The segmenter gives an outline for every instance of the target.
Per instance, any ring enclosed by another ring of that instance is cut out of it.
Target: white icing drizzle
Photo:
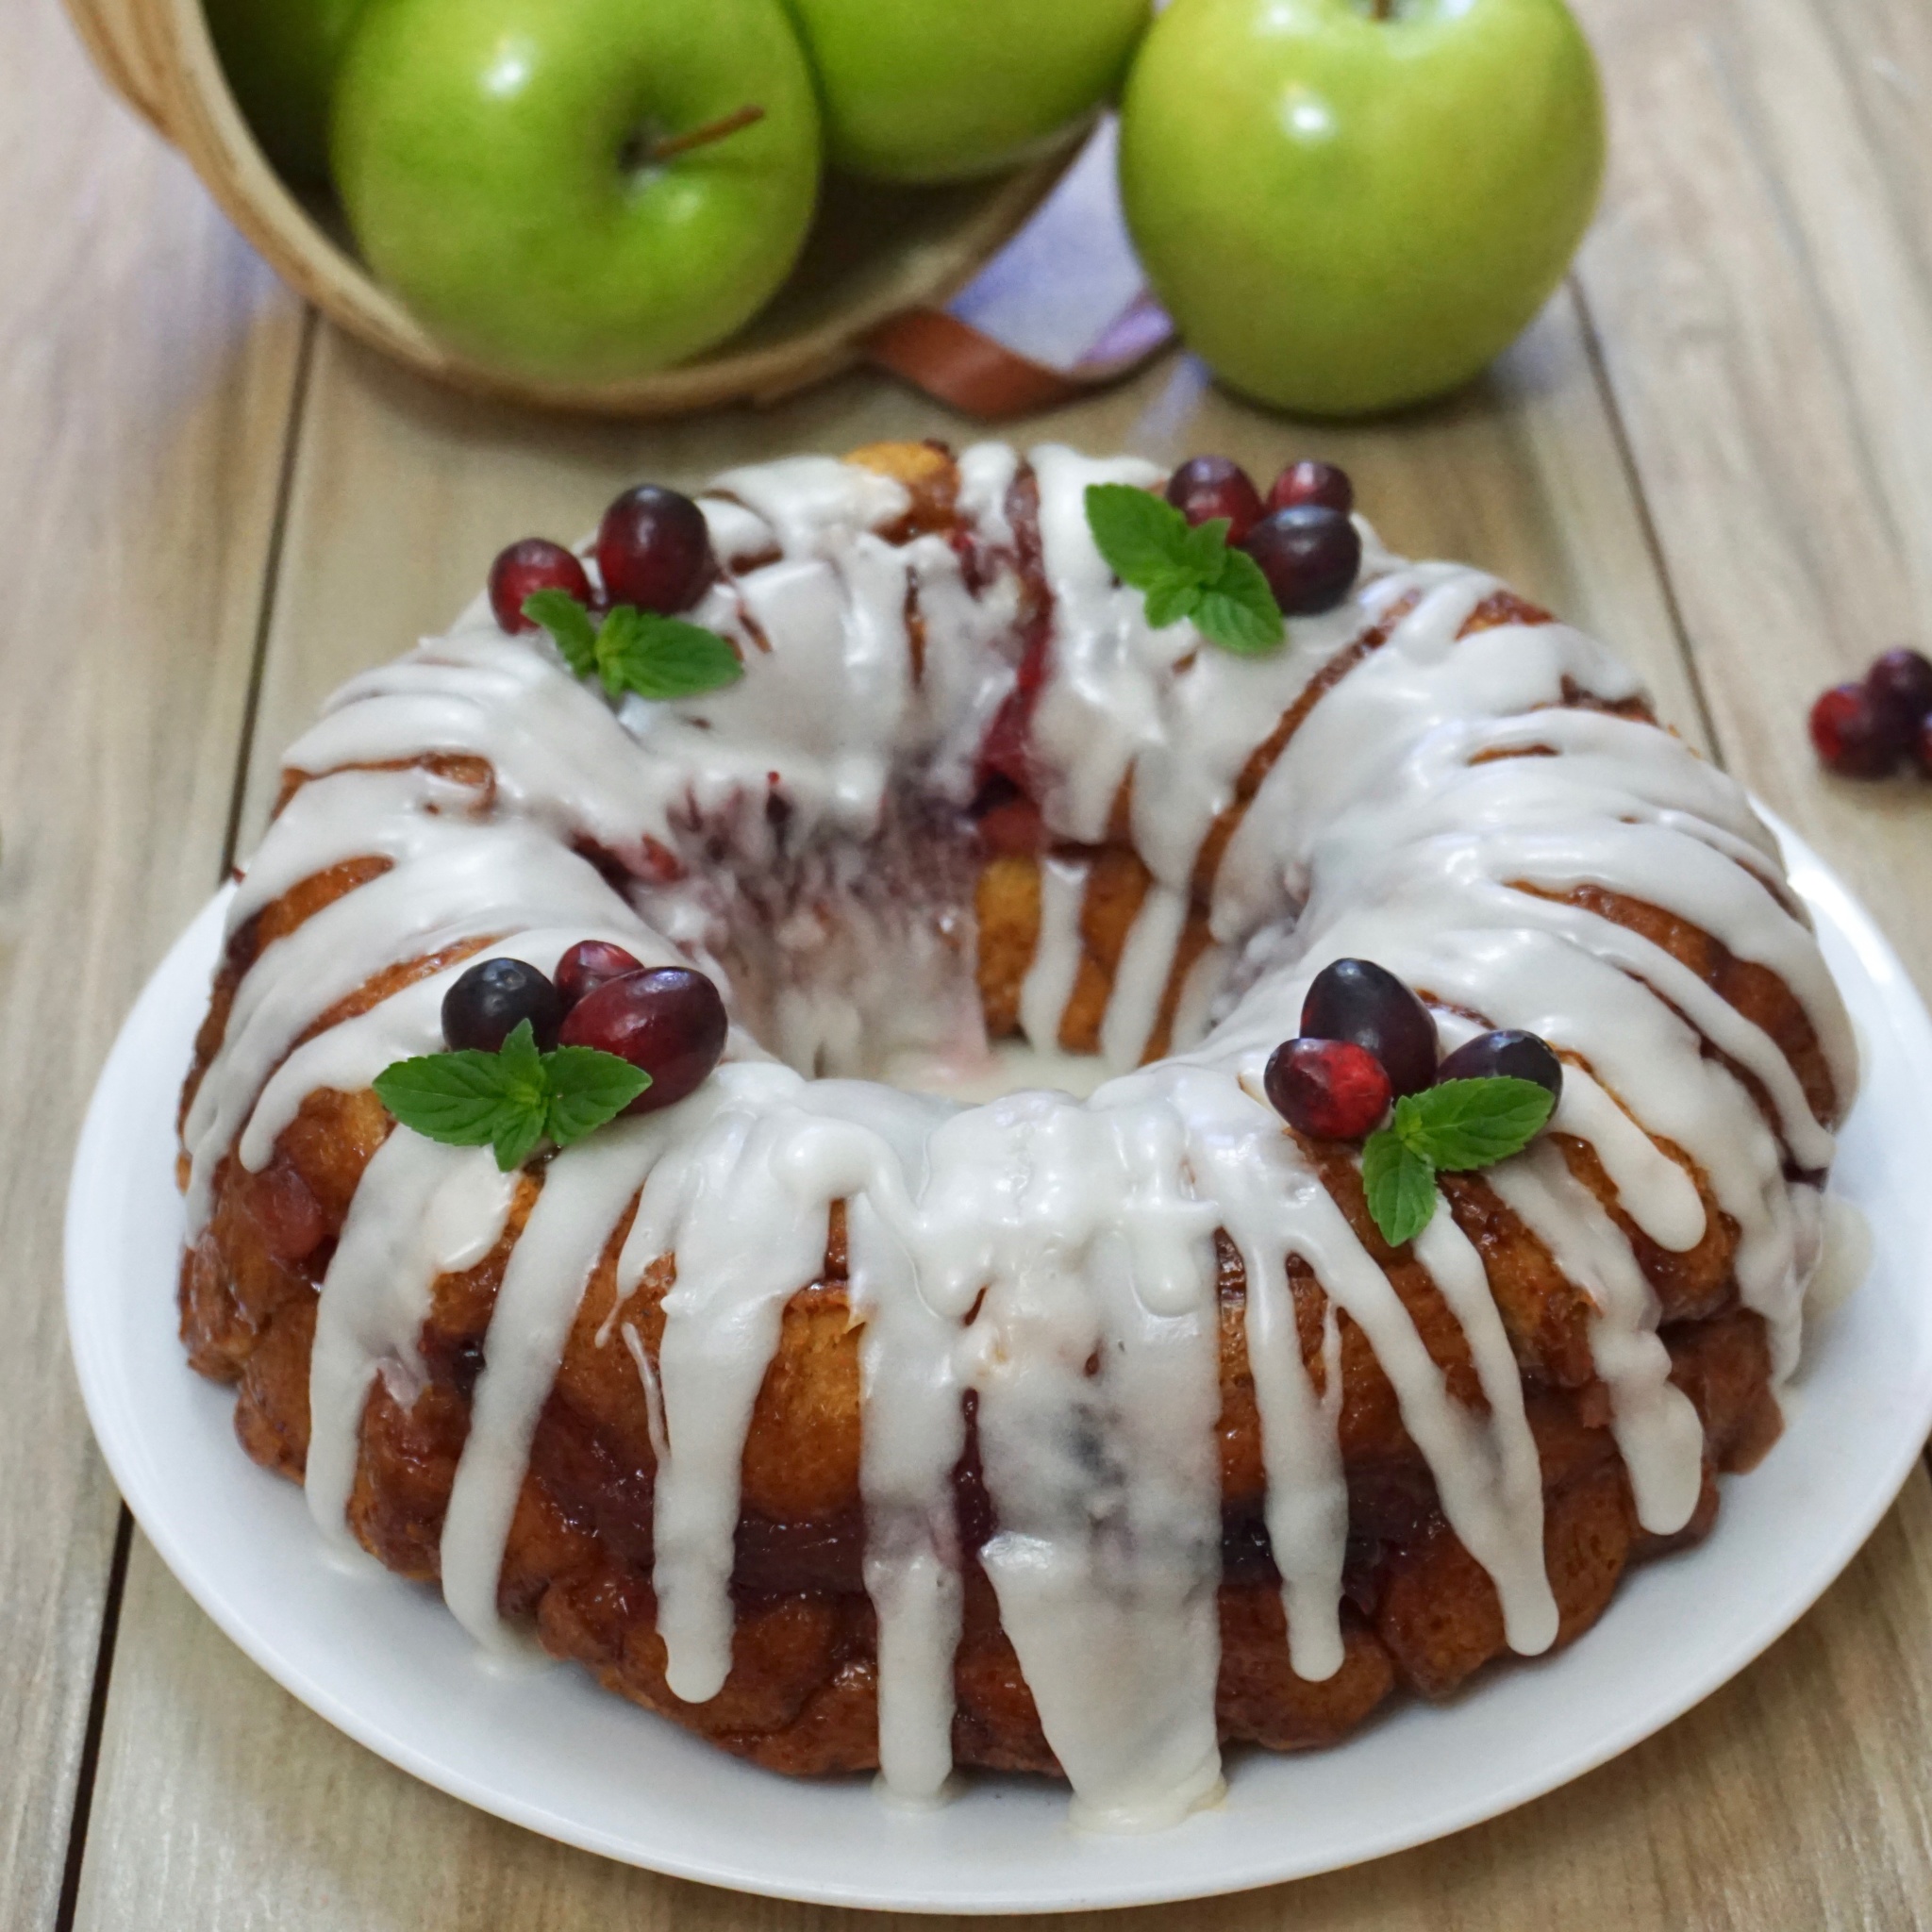
[[[513,1202],[517,1176],[499,1174],[488,1149],[451,1149],[397,1127],[371,1159],[328,1267],[318,1308],[310,1372],[311,1442],[304,1483],[314,1520],[334,1541],[351,1542],[346,1518],[366,1398],[378,1373],[390,1374],[399,1405],[408,1407],[425,1377],[418,1342],[438,1276],[479,1265],[500,1239]]]
[[[1593,1197],[1573,1175],[1557,1149],[1544,1141],[1490,1173],[1497,1192],[1548,1248],[1566,1274],[1588,1291],[1597,1309],[1590,1328],[1593,1362],[1612,1396],[1612,1429],[1630,1475],[1638,1518],[1645,1530],[1667,1535],[1684,1527],[1695,1507],[1702,1478],[1702,1427],[1690,1399],[1669,1380],[1671,1357],[1656,1332],[1657,1303],[1624,1236]]]
[[[1148,891],[1131,926],[1115,973],[1113,988],[1100,1034],[1101,1057],[1110,1068],[1124,1072],[1139,1064],[1153,1033],[1163,991],[1167,985],[1175,948],[1186,920],[1187,903],[1183,891],[1158,885]]]
[[[864,1408],[861,1481],[867,1515],[866,1585],[878,1619],[879,1747],[882,1782],[894,1796],[908,1802],[936,1802],[952,1773],[953,1661],[961,1624],[961,1588],[951,1476],[965,1445],[961,1391],[954,1360],[955,1326],[919,1295],[916,1261],[868,1192],[856,1192],[846,1210],[850,1279],[854,1311],[865,1321],[860,1341],[861,1393]]]
[[[507,1641],[496,1605],[503,1553],[522,1488],[539,1414],[551,1390],[582,1294],[625,1206],[635,1196],[643,1173],[663,1141],[666,1111],[654,1121],[618,1123],[552,1159],[535,1206],[513,1249],[496,1297],[484,1344],[485,1365],[474,1391],[470,1429],[450,1498],[440,1546],[442,1589],[450,1609],[481,1645],[502,1649]]]
[[[1212,1430],[1219,1406],[1212,1205],[1188,1194],[1180,1161],[1187,1131],[1177,1111],[1160,1103],[1108,1107],[1106,1088],[1083,1108],[1056,1095],[1024,1094],[954,1117],[934,1135],[925,1211],[936,1230],[925,1275],[944,1307],[984,1291],[980,1312],[963,1338],[978,1404],[982,1461],[1000,1528],[980,1554],[1049,1740],[1074,1788],[1076,1818],[1121,1829],[1173,1822],[1213,1794],[1220,1777],[1213,1695],[1219,1650],[1215,1612],[1220,1518]]]
[[[956,500],[961,517],[989,545],[1010,546],[1015,537],[1007,510],[1007,499],[1019,469],[1019,454],[1009,445],[985,442],[965,450],[958,458],[958,482]]]
[[[1581,1068],[1568,1068],[1551,1128],[1590,1141],[1618,1194],[1620,1206],[1654,1242],[1668,1250],[1684,1253],[1698,1246],[1707,1231],[1707,1218],[1694,1184],[1680,1165],[1667,1157],[1601,1085]]]
[[[1080,917],[1090,868],[1086,861],[1068,859],[1050,854],[1041,860],[1040,872],[1041,915],[1034,954],[1021,989],[1020,1019],[1023,1031],[1034,1048],[1046,1052],[1058,1043],[1061,1017],[1074,990],[1081,958]]]
[[[788,1299],[818,1275],[826,1247],[829,1195],[814,1200],[795,1190],[784,1160],[791,1110],[782,1105],[802,1084],[788,1068],[724,1067],[703,1093],[652,1122],[667,1151],[651,1173],[619,1261],[619,1294],[630,1293],[653,1261],[675,1255],[675,1281],[662,1304],[665,1324],[658,1358],[667,1453],[656,1477],[654,1580],[671,1689],[687,1702],[706,1702],[721,1690],[730,1666],[733,1614],[728,1589],[734,1556],[742,1445]],[[758,1230],[757,1249],[746,1249],[745,1227]]]
[[[1469,1471],[1469,1484],[1442,1483],[1443,1512],[1462,1542],[1489,1573],[1499,1592],[1508,1643],[1518,1654],[1539,1655],[1557,1639],[1559,1617],[1544,1566],[1541,1476],[1538,1453],[1525,1417],[1521,1377],[1478,1254],[1448,1212],[1439,1212],[1414,1242],[1414,1257],[1426,1268],[1462,1328],[1491,1415],[1485,1428],[1458,1403],[1444,1401],[1445,1415],[1429,1419],[1426,1428],[1459,1428],[1472,1438],[1463,1453],[1446,1457],[1451,1468]]]
[[[743,1442],[791,1297],[820,1277],[833,1203],[844,1202],[849,1295],[859,1334],[866,1586],[877,1615],[881,1778],[897,1798],[929,1804],[947,1787],[963,1557],[951,1491],[971,1392],[996,1533],[979,1556],[1082,1822],[1117,1829],[1172,1821],[1217,1790],[1219,1231],[1240,1256],[1273,1549],[1295,1672],[1312,1681],[1341,1668],[1348,1507],[1339,1439],[1343,1315],[1373,1346],[1457,1535],[1494,1581],[1511,1646],[1536,1653],[1555,1641],[1538,1464],[1517,1366],[1476,1252],[1445,1210],[1414,1249],[1459,1325],[1487,1411],[1458,1403],[1391,1285],[1258,1092],[1260,1068],[1325,962],[1373,957],[1441,1002],[1450,1042],[1487,1024],[1537,1031],[1571,1060],[1556,1128],[1590,1143],[1631,1223],[1665,1251],[1692,1250],[1707,1231],[1699,1188],[1658,1141],[1681,1150],[1737,1232],[1736,1280],[1788,1373],[1819,1236],[1818,1174],[1833,1148],[1778,1045],[1660,947],[1562,894],[1591,887],[1672,911],[1784,980],[1811,1022],[1842,1108],[1857,1078],[1851,1031],[1769,836],[1733,784],[1663,730],[1597,708],[1640,695],[1619,660],[1566,625],[1505,622],[1461,636],[1496,580],[1453,564],[1402,564],[1373,541],[1357,594],[1260,659],[1216,651],[1184,623],[1157,631],[1096,554],[1083,516],[1089,482],[1156,483],[1150,464],[1032,452],[1053,627],[1028,746],[1051,840],[1020,1023],[1048,1065],[1079,973],[1091,857],[1128,796],[1133,843],[1152,874],[1100,1026],[1109,1079],[1085,1100],[1036,1090],[969,1107],[848,1078],[808,1080],[738,1030],[719,1074],[677,1108],[611,1126],[551,1160],[499,1290],[441,1551],[445,1597],[480,1642],[502,1643],[498,1579],[532,1440],[588,1280],[630,1213],[603,1330],[636,1364],[657,1459],[654,1584],[674,1692],[702,1703],[726,1680]],[[729,472],[702,500],[725,571],[695,613],[737,642],[746,677],[705,698],[610,708],[537,640],[502,638],[479,603],[444,637],[345,686],[288,758],[308,780],[275,822],[235,902],[231,931],[307,879],[372,857],[389,867],[259,951],[185,1124],[197,1230],[225,1158],[260,1170],[310,1093],[358,1091],[391,1059],[433,1049],[452,963],[318,1027],[381,974],[483,941],[547,970],[576,938],[608,937],[649,961],[715,958],[745,923],[744,880],[788,876],[802,924],[774,956],[834,962],[770,993],[771,1041],[807,1066],[946,1058],[944,1029],[874,1027],[897,956],[861,971],[818,940],[897,835],[908,799],[963,808],[984,731],[1015,682],[1015,453],[989,443],[961,457],[958,498],[973,565],[940,536],[893,541],[910,499],[874,471],[816,457]],[[416,1342],[437,1274],[478,1263],[501,1239],[515,1190],[483,1152],[442,1149],[398,1129],[368,1164],[323,1285],[311,1379],[310,1507],[340,1538],[373,1377],[408,1395],[424,1374]],[[1490,1173],[1491,1185],[1593,1305],[1589,1341],[1644,1526],[1668,1534],[1695,1508],[1703,1453],[1695,1409],[1670,1383],[1656,1299],[1627,1238],[1547,1141]],[[1201,852],[1256,749],[1313,679],[1357,644],[1261,780],[1208,882],[1213,941],[1171,988]],[[626,1304],[656,1265],[673,1266],[656,1363]],[[1324,1295],[1319,1372],[1301,1356],[1291,1270]],[[1172,991],[1174,1058],[1135,1073]],[[944,937],[910,978],[945,979]]]

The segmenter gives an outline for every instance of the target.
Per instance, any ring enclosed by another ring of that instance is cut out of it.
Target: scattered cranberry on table
[[[521,1022],[529,1021],[540,1051],[555,1047],[566,1013],[565,1000],[554,983],[535,967],[512,958],[491,958],[467,969],[446,991],[441,1010],[443,1036],[450,1049],[497,1052]]]
[[[1255,525],[1242,545],[1260,568],[1282,611],[1289,616],[1313,615],[1333,608],[1343,600],[1354,584],[1360,568],[1362,541],[1349,515],[1322,505],[1306,503],[1274,510]]]
[[[728,1018],[717,988],[708,976],[684,967],[637,971],[605,982],[585,995],[564,1019],[558,1038],[563,1046],[585,1046],[613,1054],[650,1074],[653,1084],[625,1110],[631,1114],[649,1113],[689,1096],[709,1074],[722,1056],[728,1031]]]
[[[493,560],[489,575],[489,598],[494,617],[501,629],[513,634],[537,629],[535,622],[524,614],[523,606],[527,597],[545,590],[560,590],[588,607],[593,592],[582,562],[567,548],[544,539],[527,538],[504,548]]]
[[[1183,512],[1191,526],[1223,517],[1229,521],[1227,541],[1240,545],[1264,512],[1258,490],[1243,468],[1228,458],[1209,455],[1192,458],[1174,472],[1166,490],[1167,502]]]
[[[1525,1031],[1507,1029],[1489,1032],[1468,1041],[1445,1058],[1436,1072],[1436,1083],[1471,1078],[1509,1077],[1529,1081],[1547,1090],[1555,1100],[1560,1099],[1563,1079],[1562,1063],[1543,1039]]]
[[[1302,1036],[1318,1041],[1345,1041],[1361,1047],[1382,1063],[1395,1095],[1414,1093],[1431,1085],[1437,1076],[1439,1045],[1434,1021],[1417,995],[1391,972],[1369,960],[1346,958],[1330,963],[1316,976],[1307,994],[1301,1018]]]
[[[1849,683],[1830,689],[1816,701],[1810,714],[1810,735],[1823,764],[1838,775],[1856,778],[1878,778],[1890,774],[1898,764],[1899,747],[1884,724],[1864,684]]]
[[[553,978],[567,1006],[573,1007],[605,982],[642,970],[641,962],[626,950],[611,942],[589,940],[574,944],[560,957]]]
[[[1342,469],[1324,461],[1304,458],[1282,469],[1270,490],[1266,507],[1272,510],[1310,504],[1348,515],[1355,507],[1355,492],[1351,478]]]
[[[1393,1091],[1387,1071],[1371,1051],[1348,1041],[1301,1038],[1283,1042],[1271,1056],[1264,1073],[1264,1089],[1271,1103],[1291,1126],[1313,1138],[1350,1141],[1366,1136],[1377,1126],[1392,1102]]]
[[[1910,749],[1925,721],[1932,716],[1932,660],[1916,651],[1901,647],[1879,656],[1866,675],[1865,687],[1881,726],[1905,750]]]
[[[667,488],[646,484],[626,491],[610,505],[600,525],[595,552],[607,599],[667,616],[686,610],[696,603],[713,574],[715,563],[703,510],[690,498]]]
[[[1906,758],[1932,776],[1932,660],[1917,651],[1902,648],[1885,653],[1874,661],[1862,681],[1837,686],[1819,696],[1808,717],[1811,740],[1821,761],[1837,775],[1863,779],[1889,776]]]

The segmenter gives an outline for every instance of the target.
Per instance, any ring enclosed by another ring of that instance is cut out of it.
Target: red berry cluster
[[[543,538],[526,538],[505,548],[492,562],[489,578],[490,602],[498,625],[510,634],[538,628],[524,612],[525,600],[541,590],[559,590],[592,609],[602,604],[623,604],[669,616],[692,608],[711,580],[716,567],[704,513],[695,502],[677,491],[647,483],[627,491],[609,506],[602,520],[593,550],[603,589],[599,599],[582,561],[569,550]]]
[[[468,969],[451,986],[441,1006],[444,1042],[451,1048],[497,1052],[521,1022],[529,1021],[539,1050],[582,1045],[612,1054],[649,1074],[653,1084],[625,1110],[633,1115],[658,1110],[689,1095],[708,1076],[722,1055],[729,1026],[723,1000],[709,977],[684,968],[647,969],[626,950],[608,941],[584,941],[563,953],[553,977],[514,958],[492,958]]]
[[[1268,1099],[1292,1128],[1316,1139],[1358,1140],[1376,1128],[1395,1098],[1449,1080],[1506,1076],[1529,1080],[1559,1096],[1562,1065],[1546,1042],[1526,1031],[1500,1030],[1477,1036],[1439,1063],[1436,1024],[1417,994],[1393,974],[1371,961],[1345,958],[1324,968],[1309,987],[1301,1016],[1302,1035],[1280,1045],[1270,1058],[1263,1079]]]
[[[1899,648],[1877,658],[1862,681],[1840,685],[1825,691],[1814,704],[1810,716],[1810,736],[1822,762],[1834,773],[1853,778],[1880,778],[1890,774],[1908,759],[1926,776],[1932,776],[1932,659],[1912,649]]]
[[[1284,614],[1308,616],[1336,607],[1352,588],[1360,568],[1361,540],[1351,517],[1355,498],[1352,481],[1342,470],[1324,462],[1305,459],[1289,465],[1276,476],[1265,501],[1244,468],[1228,458],[1204,455],[1183,464],[1170,478],[1166,498],[1195,525],[1221,517],[1229,521],[1228,541],[1246,550],[1260,567]]]

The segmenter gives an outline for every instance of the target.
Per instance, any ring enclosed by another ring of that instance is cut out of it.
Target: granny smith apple
[[[968,177],[996,170],[1046,148],[1112,92],[1150,12],[1149,0],[790,0],[820,82],[831,163],[844,172],[888,182],[929,182]]]
[[[680,360],[726,338],[763,305],[792,267],[811,222],[820,174],[820,125],[810,69],[779,0],[368,0],[337,82],[331,149],[337,186],[353,232],[371,267],[433,331],[457,348],[507,373],[579,382],[625,378]]]
[[[1588,224],[1598,194],[1606,152],[1599,78],[1586,39],[1560,0],[1174,0],[1151,31],[1128,81],[1122,113],[1121,186],[1131,230],[1152,282],[1188,341],[1227,384],[1269,404],[1317,414],[1349,414],[1397,407],[1448,390],[1473,376],[1522,329],[1557,283]]]
[[[326,179],[328,112],[334,81],[353,23],[364,0],[205,0],[211,38],[236,102],[268,158],[285,177],[304,186]]]

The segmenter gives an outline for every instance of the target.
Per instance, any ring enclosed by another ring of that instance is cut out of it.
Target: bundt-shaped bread
[[[1352,596],[1258,658],[1214,649],[1185,622],[1157,629],[1096,552],[1082,506],[1089,483],[1160,484],[1152,465],[1046,448],[893,446],[730,472],[700,498],[721,568],[691,617],[733,641],[748,675],[702,699],[610,704],[538,634],[506,637],[480,604],[450,634],[350,683],[289,755],[281,808],[240,890],[182,1111],[189,1217],[181,1325],[196,1369],[239,1383],[237,1430],[256,1459],[306,1484],[318,1523],[442,1593],[481,1642],[531,1627],[548,1651],[731,1750],[785,1772],[882,1770],[897,1790],[929,1797],[956,1764],[1064,1774],[1091,1822],[1175,1817],[1216,1789],[1223,1740],[1300,1747],[1341,1739],[1398,1687],[1440,1697],[1501,1652],[1541,1653],[1594,1621],[1629,1559],[1707,1531],[1720,1472],[1748,1467],[1776,1436],[1835,1127],[1857,1080],[1849,1025],[1772,839],[1736,787],[1660,725],[1617,659],[1475,570],[1368,555]],[[545,970],[586,937],[714,974],[736,1021],[724,1064],[691,1097],[513,1171],[394,1125],[370,1087],[385,1065],[439,1047],[439,1003],[466,960],[503,952]],[[1566,1062],[1552,1129],[1515,1158],[1439,1180],[1445,1210],[1393,1250],[1366,1213],[1358,1148],[1300,1138],[1261,1099],[1260,1072],[1324,963],[1375,959],[1423,993],[1447,1049],[1491,1026],[1539,1033]],[[968,1105],[1025,1073],[1052,1085]]]

